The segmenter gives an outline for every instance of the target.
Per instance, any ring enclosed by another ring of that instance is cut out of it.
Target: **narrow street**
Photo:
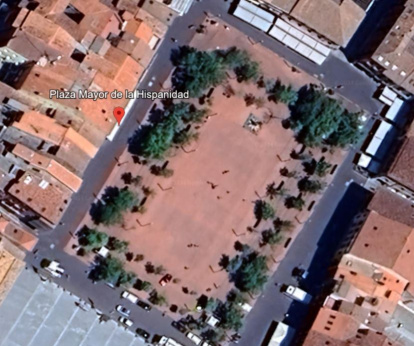
[[[124,149],[129,138],[144,118],[152,103],[150,100],[139,99],[134,104],[113,142],[106,141],[85,171],[83,185],[74,197],[59,226],[55,230],[39,229],[38,258],[28,253],[26,260],[28,265],[38,268],[40,258],[45,257],[59,260],[70,277],[54,280],[61,286],[87,301],[92,300],[95,306],[104,313],[116,317],[113,310],[120,301],[120,289],[114,290],[103,283],[93,284],[87,277],[85,265],[76,258],[68,255],[61,250],[71,236],[77,229],[84,215],[105,183],[110,173],[117,164],[117,159]],[[340,92],[344,97],[371,113],[376,112],[381,104],[371,97],[378,86],[362,73],[340,57],[332,56],[321,66],[316,65],[295,53],[277,41],[227,13],[231,3],[221,0],[205,0],[200,2],[195,2],[188,13],[174,22],[158,50],[156,57],[140,85],[141,89],[156,91],[168,77],[173,67],[168,59],[172,49],[188,44],[195,32],[188,29],[188,25],[197,25],[204,20],[206,13],[213,16],[220,15],[220,19],[248,35],[255,42],[263,41],[262,44],[284,58],[290,63],[313,75],[318,75],[321,81],[329,87],[344,85]],[[258,302],[247,318],[239,345],[245,346],[260,345],[272,320],[282,320],[292,301],[275,289],[274,282],[292,284],[291,270],[298,265],[309,266],[318,248],[318,243],[336,207],[347,189],[347,184],[351,179],[359,185],[364,180],[353,171],[352,161],[354,153],[350,152],[342,166],[338,168],[335,179],[328,189],[299,236],[290,247],[289,251],[270,281]],[[136,306],[131,312],[131,318],[136,322],[132,328],[141,327],[153,333],[169,335],[185,345],[192,345],[190,341],[171,326],[171,319],[155,309],[148,313]],[[155,81],[151,87],[147,86],[155,76]],[[178,43],[172,42],[171,37],[177,38]]]

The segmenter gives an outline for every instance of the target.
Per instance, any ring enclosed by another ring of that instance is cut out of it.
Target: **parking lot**
[[[42,282],[36,274],[28,270],[24,270],[20,275],[15,284],[0,307],[0,346],[33,346],[37,345],[46,346],[74,346],[78,345],[87,346],[99,345],[136,346],[146,345],[132,334],[117,326],[113,320],[99,324],[99,318],[94,310],[85,311],[75,304],[78,300],[76,297],[48,282]]]

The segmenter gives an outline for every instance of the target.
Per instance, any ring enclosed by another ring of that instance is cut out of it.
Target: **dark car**
[[[150,311],[152,308],[149,304],[142,301],[138,301],[137,304],[138,306],[147,311]]]
[[[181,322],[177,321],[173,321],[171,325],[175,328],[182,333],[186,333],[187,331],[187,329],[185,325]]]
[[[137,328],[136,330],[136,334],[142,337],[143,339],[148,340],[150,338],[150,334],[145,330],[141,328]]]
[[[160,285],[163,286],[167,285],[171,280],[172,279],[172,275],[168,274],[167,274],[163,276],[159,282]]]

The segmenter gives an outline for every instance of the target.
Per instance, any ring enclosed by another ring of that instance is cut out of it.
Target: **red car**
[[[163,286],[164,286],[170,282],[172,278],[172,275],[168,274],[167,273],[164,277],[163,276],[159,282],[160,285]]]

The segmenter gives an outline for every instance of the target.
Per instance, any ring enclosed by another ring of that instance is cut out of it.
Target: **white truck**
[[[45,270],[49,272],[52,276],[57,277],[61,277],[64,272],[64,270],[61,266],[60,268],[60,263],[57,261],[50,261],[48,265],[45,268]]]
[[[276,323],[276,327],[269,341],[266,346],[277,346],[281,345],[284,340],[286,339],[288,332],[290,328],[289,326],[281,322],[274,322],[273,325]]]
[[[312,298],[311,295],[310,295],[303,290],[297,287],[290,285],[289,285],[284,292],[285,294],[293,299],[306,303],[308,303],[311,299]]]

